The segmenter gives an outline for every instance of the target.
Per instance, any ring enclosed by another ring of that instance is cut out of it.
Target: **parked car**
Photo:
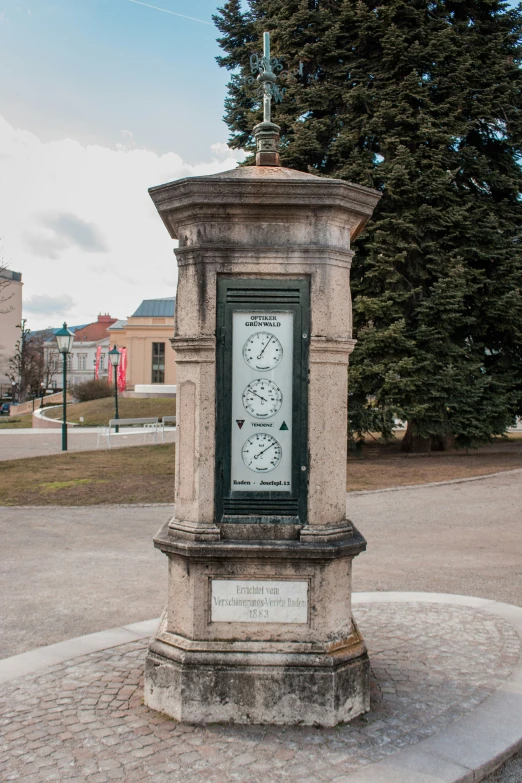
[[[3,414],[9,415],[10,413],[10,404],[8,403],[3,403],[1,404],[0,405],[0,415],[5,415]]]

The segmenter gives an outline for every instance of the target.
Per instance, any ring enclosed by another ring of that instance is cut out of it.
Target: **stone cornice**
[[[344,247],[316,247],[308,245],[288,247],[246,247],[235,245],[213,245],[199,244],[175,249],[175,253],[179,267],[188,266],[196,263],[203,257],[208,257],[208,262],[246,265],[263,263],[286,264],[309,266],[319,263],[350,268],[354,251]]]
[[[351,534],[339,540],[329,538],[325,541],[302,542],[294,540],[266,541],[232,541],[228,540],[212,541],[199,541],[189,540],[176,536],[176,531],[169,527],[168,520],[154,538],[154,545],[163,552],[203,560],[214,560],[221,555],[227,558],[238,559],[248,559],[254,558],[273,560],[313,560],[326,561],[339,558],[355,556],[366,549],[366,540],[354,526]]]
[[[347,364],[349,357],[355,346],[356,341],[350,338],[342,337],[334,337],[312,336],[310,342],[310,364]]]
[[[149,193],[171,236],[177,239],[177,233],[172,222],[173,217],[177,223],[183,213],[187,215],[202,206],[221,212],[227,207],[247,210],[254,205],[258,213],[270,207],[283,207],[286,211],[294,209],[308,211],[319,208],[336,208],[346,213],[346,219],[353,223],[352,238],[358,235],[371,215],[381,195],[378,191],[341,180],[310,176],[302,176],[302,172],[276,168],[269,173],[258,171],[259,167],[252,167],[252,171],[239,175],[234,171],[212,176],[187,178],[148,189]]]
[[[170,339],[172,347],[176,353],[176,359],[177,363],[191,362],[190,363],[215,362],[216,340],[214,336],[191,337],[175,336]]]

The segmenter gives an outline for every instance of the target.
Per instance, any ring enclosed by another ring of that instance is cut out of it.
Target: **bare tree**
[[[14,383],[17,391],[17,398],[19,403],[24,402],[28,396],[40,396],[42,383],[47,388],[51,383],[58,370],[58,352],[54,342],[54,335],[52,331],[48,330],[32,333],[26,326],[26,320],[22,318],[21,327],[21,336],[16,345],[16,350],[14,354],[8,361],[7,377]]]
[[[7,264],[4,260],[3,250],[3,246],[0,244],[0,315],[10,312],[14,309],[13,305],[5,304],[12,298],[13,293],[8,294],[6,291],[11,284],[11,278],[5,274],[8,270]]]
[[[50,328],[39,334],[39,336],[42,342],[41,351],[42,358],[41,379],[46,388],[50,387],[55,377],[59,372],[60,368],[60,364],[59,360],[60,356],[55,338],[54,333]]]

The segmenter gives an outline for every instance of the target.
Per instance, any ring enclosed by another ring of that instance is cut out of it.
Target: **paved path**
[[[61,429],[44,429],[40,430],[26,429],[18,429],[7,430],[0,430],[0,461],[31,457],[43,456],[61,453]],[[95,450],[97,443],[96,427],[68,429],[68,451],[78,451]],[[111,447],[118,448],[136,445],[144,445],[153,443],[150,434],[144,439],[144,431],[136,431],[132,433],[120,435],[111,439]],[[175,428],[165,430],[165,442],[175,442]],[[106,448],[105,442],[100,448]]]
[[[153,548],[152,538],[169,514],[168,507],[66,508],[38,508],[24,509],[2,507],[0,511],[0,658],[73,637],[159,616],[166,598],[167,582],[167,558]]]
[[[427,591],[479,596],[522,606],[522,471],[514,471],[486,479],[440,486],[352,495],[347,498],[348,515],[367,538],[369,549],[354,560],[354,591]]]

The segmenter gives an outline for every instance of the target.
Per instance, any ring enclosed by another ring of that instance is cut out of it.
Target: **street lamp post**
[[[120,362],[121,356],[121,352],[117,348],[115,344],[113,349],[108,352],[109,359],[113,368],[114,373],[115,395],[115,418],[119,420],[118,403],[118,367]],[[119,433],[119,427],[116,427],[114,432]]]
[[[58,351],[62,354],[63,360],[63,411],[62,434],[62,451],[67,451],[67,432],[66,409],[67,381],[67,357],[71,351],[74,339],[74,335],[67,327],[67,325],[64,321],[63,328],[56,333],[56,339],[58,347]]]
[[[44,406],[43,402],[44,396],[44,390],[46,385],[43,381],[40,383],[41,397],[41,403],[40,408],[43,408]]]

